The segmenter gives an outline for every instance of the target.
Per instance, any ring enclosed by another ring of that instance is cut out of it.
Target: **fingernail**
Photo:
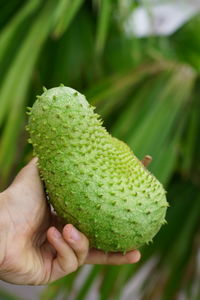
[[[129,254],[128,253],[129,258],[129,262],[131,263],[135,263],[139,261],[141,257],[141,256],[140,252],[136,250],[137,251],[134,251]]]
[[[78,231],[78,229],[77,231],[75,227],[71,227],[70,232],[70,238],[75,241],[78,241],[80,239],[80,235]]]
[[[135,253],[134,258],[135,262],[138,262],[140,260],[141,256],[140,252],[138,251],[136,252]]]
[[[61,233],[55,228],[53,232],[54,237],[57,239],[61,238]]]

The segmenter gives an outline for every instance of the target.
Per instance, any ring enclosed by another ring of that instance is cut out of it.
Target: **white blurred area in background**
[[[172,1],[168,0],[164,1],[156,0],[144,0],[142,1],[138,1],[138,6],[133,12],[128,19],[125,25],[125,30],[128,36],[134,35],[140,37],[155,35],[167,36],[172,34],[185,23],[200,11],[200,0],[176,0]]]

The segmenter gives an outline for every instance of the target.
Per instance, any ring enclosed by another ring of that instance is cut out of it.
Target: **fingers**
[[[151,162],[152,161],[152,157],[150,155],[146,155],[142,160],[143,161],[141,161],[144,166],[147,167],[148,167],[148,166]]]
[[[130,251],[128,252],[124,255],[121,253],[116,253],[112,252],[108,253],[107,254],[102,251],[94,249],[91,249],[89,252],[87,257],[85,263],[90,264],[100,264],[113,265],[117,265],[130,264],[135,263],[139,261],[141,256],[140,252],[137,250]]]
[[[53,261],[52,272],[51,276],[50,281],[53,281],[70,273],[75,271],[77,268],[83,264],[87,256],[89,247],[89,243],[87,238],[81,233],[72,225],[68,223],[63,229],[62,235],[54,226],[50,228],[47,233],[47,238],[50,243],[55,249],[57,253],[56,257]]]
[[[53,260],[49,282],[56,280],[72,272],[76,271],[78,267],[84,263],[89,264],[96,264],[117,265],[130,264],[135,263],[139,261],[141,256],[139,250],[134,250],[129,252],[124,255],[121,253],[107,253],[107,254],[102,251],[94,249],[89,250],[89,242],[85,235],[80,232],[72,225],[68,223],[63,229],[62,235],[55,227],[48,228],[50,229],[47,232],[47,238],[49,242],[53,247],[56,251],[56,256]]]
[[[50,274],[49,282],[55,281],[56,280],[70,273],[75,271],[78,267],[78,261],[76,256],[74,252],[66,242],[61,234],[55,227],[51,227],[47,232],[47,238],[50,243],[55,249],[57,253],[57,254],[52,263],[51,276]]]
[[[63,236],[65,240],[71,247],[74,251],[76,255],[78,260],[79,266],[83,264],[87,256],[89,249],[89,242],[85,235],[78,231],[73,225],[69,224],[63,228]]]

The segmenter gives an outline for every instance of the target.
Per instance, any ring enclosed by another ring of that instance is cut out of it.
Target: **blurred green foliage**
[[[73,295],[75,300],[87,299],[87,295],[97,282],[96,299],[127,300],[137,294],[137,299],[179,299],[181,293],[187,299],[198,300],[200,296],[199,263],[198,259],[200,239],[199,225],[200,209],[200,144],[198,136],[200,129],[200,102],[199,98],[200,66],[200,15],[196,16],[170,37],[157,37],[141,38],[126,36],[124,29],[124,22],[137,5],[136,1],[93,0],[89,1],[79,0],[32,0],[28,1],[16,0],[10,2],[2,0],[0,4],[0,165],[0,189],[3,190],[11,181],[17,172],[31,158],[31,149],[27,142],[25,108],[33,104],[36,94],[40,93],[43,85],[49,88],[61,83],[79,90],[86,95],[89,101],[97,107],[97,112],[101,114],[109,131],[115,136],[127,142],[141,160],[146,153],[152,155],[153,159],[150,169],[161,181],[168,191],[168,198],[170,205],[167,216],[168,224],[162,228],[152,244],[141,249],[143,258],[139,264],[118,267],[93,266],[81,282],[80,288],[76,288],[80,270],[50,285],[41,296],[41,300],[54,299],[61,294],[64,300]],[[130,290],[130,284],[147,266],[150,261],[152,266],[135,289]]]

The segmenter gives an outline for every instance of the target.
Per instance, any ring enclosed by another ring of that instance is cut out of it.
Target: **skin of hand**
[[[124,255],[121,253],[105,253],[102,251],[94,249],[89,249],[89,242],[86,236],[75,228],[72,224],[63,225],[51,210],[46,200],[43,185],[40,179],[36,163],[37,159],[35,158],[19,172],[13,182],[4,192],[0,193],[0,230],[1,234],[0,241],[0,279],[15,284],[40,285],[47,284],[75,271],[79,267],[84,264],[102,264],[115,265],[130,264],[138,262],[140,258],[140,252],[135,250],[128,252]],[[141,161],[145,165],[149,164],[149,159]]]

